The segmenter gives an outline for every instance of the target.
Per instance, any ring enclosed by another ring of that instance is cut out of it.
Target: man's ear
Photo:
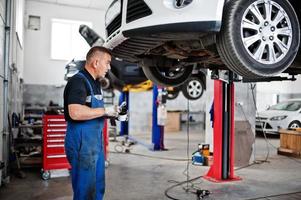
[[[93,62],[93,68],[95,68],[96,69],[98,64],[98,60],[96,58]]]

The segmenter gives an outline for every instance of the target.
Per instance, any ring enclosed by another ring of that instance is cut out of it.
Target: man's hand
[[[128,119],[128,113],[127,109],[126,102],[124,102],[119,106],[115,106],[117,105],[108,107],[105,108],[105,113],[104,117],[115,119],[119,121],[127,121]]]
[[[128,121],[128,113],[127,106],[126,102],[122,102],[120,106],[118,108],[118,120],[121,121]]]
[[[114,118],[117,118],[118,116],[118,107],[116,106],[109,106],[111,107],[107,107],[105,108],[105,112],[104,116],[107,117],[112,118],[110,117]]]

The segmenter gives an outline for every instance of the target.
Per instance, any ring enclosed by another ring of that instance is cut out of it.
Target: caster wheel
[[[50,179],[50,172],[48,171],[42,171],[41,177],[43,180],[47,180]]]

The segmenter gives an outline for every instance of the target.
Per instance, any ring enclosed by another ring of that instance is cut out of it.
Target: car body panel
[[[177,8],[173,6],[174,0],[143,0],[152,12],[152,14],[135,20],[128,23],[126,22],[127,14],[127,8],[128,0],[124,0],[122,7],[122,16],[121,27],[113,32],[111,35],[107,35],[106,44],[105,42],[104,46],[111,49],[117,46],[128,38],[124,35],[131,34],[135,34],[135,31],[139,32],[144,29],[147,30],[152,30],[155,34],[154,30],[158,30],[157,33],[160,33],[164,31],[181,32],[192,32],[193,30],[198,31],[202,30],[207,32],[208,31],[219,31],[221,27],[221,23],[224,3],[224,0],[210,0],[210,4],[207,0],[202,0],[192,1],[192,3],[182,8]],[[209,23],[213,23],[212,28],[208,30],[208,24],[202,29],[198,28],[205,24]],[[187,23],[192,23],[192,28],[188,28]],[[183,24],[187,26],[183,29]],[[165,25],[160,28],[163,23]],[[202,15],[198,14],[202,12]]]

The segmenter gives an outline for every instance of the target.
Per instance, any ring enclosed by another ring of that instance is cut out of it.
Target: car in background
[[[278,134],[278,130],[279,128],[288,129],[300,128],[301,126],[301,99],[291,99],[279,103],[270,107],[265,111],[261,112],[258,113],[256,119],[256,132],[262,132],[272,134]]]
[[[228,69],[246,78],[271,77],[284,71],[291,74],[301,73],[301,65],[291,65],[298,53],[300,40],[300,24],[301,8],[298,0],[194,0],[114,0],[106,11],[105,20],[107,37],[104,46],[111,49],[116,57],[142,66],[145,75],[156,84],[166,86],[177,86],[183,84],[190,76],[193,70],[193,64],[197,63],[204,68],[215,69]]]

